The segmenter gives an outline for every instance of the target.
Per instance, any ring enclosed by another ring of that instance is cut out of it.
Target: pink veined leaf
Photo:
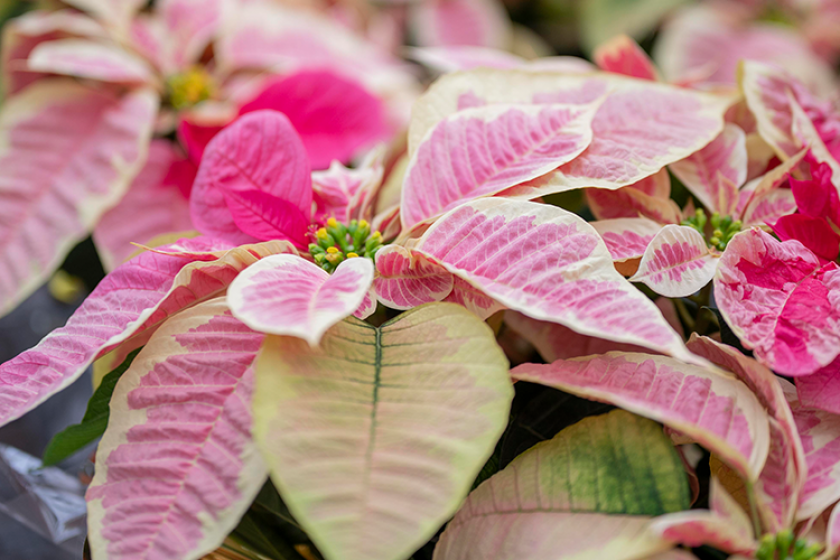
[[[755,202],[771,192],[779,188],[787,182],[791,171],[799,165],[806,153],[806,149],[801,151],[763,175],[749,182],[740,189],[738,205],[736,209],[736,215],[743,216],[748,206],[755,207]]]
[[[807,469],[807,475],[800,498],[797,520],[804,520],[818,515],[840,498],[840,417],[836,413],[810,408],[810,404],[806,404],[804,393],[797,382],[797,392],[791,388],[787,393],[792,412],[804,450]],[[810,376],[797,381],[811,379]]]
[[[218,0],[163,0],[155,7],[155,14],[160,16],[165,30],[165,41],[164,46],[165,56],[163,60],[165,71],[170,72],[178,71],[197,61],[220,27],[222,12],[222,2]]]
[[[800,212],[810,217],[819,217],[828,219],[836,224],[840,223],[840,194],[832,181],[833,177],[833,171],[829,163],[821,162],[812,156],[804,158],[809,162],[811,179],[804,180],[790,179],[790,186]]]
[[[809,375],[798,378],[796,384],[799,399],[805,407],[822,410],[840,415],[840,399],[837,398],[840,393],[840,355],[833,362]]]
[[[255,330],[269,334],[293,336],[306,340],[312,347],[317,346],[322,336],[330,327],[351,315],[363,304],[373,281],[374,269],[370,259],[362,257],[348,259],[340,264],[332,276],[313,263],[295,255],[276,255],[270,258],[263,259],[240,274],[228,290],[228,303],[234,315]]]
[[[639,346],[623,343],[619,343],[606,339],[583,335],[559,324],[533,319],[516,311],[506,310],[505,315],[505,325],[533,344],[540,356],[548,363],[558,360],[605,353],[612,351],[629,352],[644,352],[647,350]]]
[[[230,190],[224,191],[224,197],[231,216],[236,225],[242,232],[259,240],[283,239],[292,242],[299,248],[304,248],[309,222],[308,217],[303,214],[297,206],[285,199],[260,190],[250,189],[246,190]]]
[[[659,81],[658,71],[652,61],[648,56],[634,40],[626,35],[619,35],[598,47],[593,54],[593,59],[600,69],[606,71],[651,81]]]
[[[647,218],[641,217],[637,218],[620,218],[595,221],[590,224],[598,232],[605,243],[614,261],[621,262],[642,257],[646,249],[651,242],[662,229],[662,225]]]
[[[732,372],[749,387],[773,417],[771,424],[771,444],[767,462],[756,487],[764,503],[759,509],[764,515],[766,524],[770,527],[784,528],[792,526],[806,481],[808,469],[802,443],[786,393],[789,384],[775,376],[771,371],[754,360],[743,355],[736,349],[708,338],[693,334],[687,345],[691,351]],[[765,512],[772,512],[773,518],[768,520]]]
[[[423,235],[416,249],[434,259],[456,275],[506,307],[523,313],[533,318],[556,322],[583,334],[634,344],[679,357],[689,362],[695,360],[654,304],[616,272],[610,254],[597,232],[580,218],[559,208],[537,203],[488,198],[462,205],[441,218]]]
[[[304,147],[288,119],[280,113],[272,111],[258,111],[241,117],[212,140],[202,160],[190,199],[192,221],[202,233],[224,238],[236,243],[251,242],[258,238],[243,231],[236,223],[265,224],[266,228],[273,227],[284,232],[287,238],[297,235],[296,224],[309,220],[311,214],[312,194],[309,164]],[[262,205],[254,206],[241,193],[256,190],[284,200],[291,205],[284,217],[290,216],[293,207],[301,214],[288,222],[273,222],[274,216],[266,216],[260,212]],[[306,239],[294,237],[295,244],[303,245]]]
[[[407,230],[445,212],[470,199],[491,195],[545,174],[574,159],[588,146],[592,139],[591,123],[598,106],[598,102],[587,105],[497,105],[464,110],[442,121],[428,133],[409,164],[403,185],[401,211],[403,229]]]
[[[154,72],[147,62],[116,44],[109,44],[83,39],[72,38],[41,43],[31,53],[27,61],[30,71],[66,75],[108,82],[131,84],[155,84]]]
[[[426,47],[437,47],[466,45],[504,49],[508,47],[511,33],[511,24],[504,6],[496,0],[424,0],[413,8],[410,17],[412,30],[419,44]]]
[[[742,129],[735,125],[727,123],[722,133],[708,145],[689,157],[671,165],[670,169],[710,212],[719,212],[723,216],[734,215],[738,200],[738,188],[746,182],[748,161],[745,135]]]
[[[0,117],[0,194],[4,202],[0,209],[0,314],[6,313],[44,282],[76,243],[86,237],[100,215],[121,198],[133,177],[143,164],[157,108],[157,96],[148,89],[137,89],[122,97],[85,87],[68,79],[43,80],[5,102]]]
[[[756,398],[745,385],[717,368],[694,366],[663,356],[611,352],[604,355],[558,360],[550,364],[523,364],[510,371],[513,379],[542,384],[586,398],[606,402],[659,422],[692,438],[722,458],[746,480],[757,480],[767,457],[770,442],[767,415]]]
[[[230,315],[223,298],[214,299],[177,315],[156,332],[120,379],[111,398],[109,425],[98,447],[96,474],[87,493],[91,552],[97,557],[118,560],[183,560],[199,558],[218,547],[246,511],[267,477],[267,468],[251,436],[253,420],[250,403],[254,388],[253,361],[265,336],[252,331]]]
[[[790,189],[786,188],[779,188],[753,198],[744,211],[741,220],[744,227],[762,226],[767,227],[767,224],[772,223],[782,217],[792,213],[797,210],[795,199]]]
[[[654,237],[645,250],[637,272],[629,281],[643,283],[659,294],[668,297],[686,297],[694,293],[710,282],[715,273],[718,259],[711,254],[702,235],[695,229],[687,226],[667,225]]]
[[[783,241],[794,239],[800,242],[817,256],[824,261],[836,261],[840,253],[840,237],[824,218],[815,218],[802,214],[782,215],[772,226],[773,232]]]
[[[503,50],[464,45],[452,46],[413,48],[409,50],[410,57],[432,70],[443,73],[465,70],[482,67],[499,68],[515,68],[526,64],[527,60]]]
[[[413,157],[425,136],[437,123],[462,109],[461,102],[468,99],[472,105],[512,104],[589,103],[607,94],[592,123],[593,140],[587,149],[578,157],[544,177],[535,180],[540,195],[587,187],[614,189],[634,184],[700,149],[719,135],[724,125],[723,116],[733,99],[727,96],[703,94],[667,85],[610,74],[581,75],[537,73],[526,70],[475,69],[471,71],[444,75],[414,105],[409,133],[409,152]]]
[[[376,267],[377,275],[373,283],[377,299],[389,308],[405,310],[427,303],[444,300],[453,290],[453,275],[441,266],[421,255],[399,245],[391,244],[380,249],[376,255]]]
[[[295,250],[286,242],[274,241],[257,245],[235,248],[212,260],[204,252],[199,255],[204,259],[194,262],[182,255],[167,255],[154,252],[143,253],[117,268],[102,281],[64,326],[52,332],[36,346],[0,366],[0,426],[5,424],[30,410],[77,379],[94,360],[130,339],[155,328],[169,316],[188,306],[221,294],[240,271],[266,255]],[[205,250],[207,244],[203,240],[181,240],[181,248],[198,247]]]
[[[146,243],[163,234],[194,230],[190,216],[188,200],[182,193],[180,186],[174,182],[181,177],[170,172],[175,165],[192,165],[176,148],[174,144],[165,140],[153,140],[149,149],[149,154],[144,166],[135,178],[126,194],[118,204],[103,215],[94,229],[93,236],[100,257],[107,270],[112,270],[138,249],[132,243]]]
[[[377,305],[377,300],[376,293],[372,286],[365,295],[362,302],[358,308],[353,312],[353,316],[359,319],[363,320],[369,317],[376,311]]]
[[[651,530],[666,540],[694,547],[709,545],[731,554],[743,554],[751,557],[758,544],[754,536],[752,523],[747,515],[727,492],[716,476],[712,477],[710,492],[710,510],[693,510],[664,515],[654,520],[651,525]]]
[[[715,279],[715,299],[726,321],[745,346],[754,350],[757,359],[775,371],[788,375],[808,375],[831,363],[840,352],[840,273],[835,263],[822,264],[814,254],[797,241],[778,242],[771,235],[753,228],[734,237],[721,258]]]
[[[43,42],[76,37],[83,37],[91,39],[105,39],[108,35],[104,28],[97,22],[88,16],[72,10],[65,9],[54,11],[34,10],[5,22],[3,32],[3,45],[0,63],[5,94],[9,96],[17,93],[27,86],[49,75],[48,74],[32,72],[27,67],[27,60],[32,50]]]
[[[300,137],[314,169],[326,169],[334,159],[345,163],[362,150],[388,137],[391,131],[387,121],[386,108],[382,100],[371,93],[360,83],[328,70],[303,70],[270,82],[257,97],[241,107],[240,114],[267,109],[281,112],[286,115]]]

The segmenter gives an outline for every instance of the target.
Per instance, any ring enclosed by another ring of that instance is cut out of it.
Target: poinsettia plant
[[[718,553],[764,559],[828,560],[839,556],[840,413],[834,400],[840,309],[837,157],[834,107],[780,69],[750,62],[742,67],[740,88],[700,88],[696,82],[665,83],[641,49],[624,37],[597,52],[598,72],[582,61],[557,60],[449,73],[437,80],[413,107],[404,155],[395,161],[376,148],[352,167],[324,164],[318,143],[294,114],[266,101],[279,97],[306,111],[314,100],[282,97],[283,84],[312,77],[303,72],[282,79],[220,121],[201,121],[231,98],[185,112],[170,98],[184,144],[199,166],[189,190],[189,216],[199,235],[150,248],[113,269],[64,326],[0,368],[0,424],[16,419],[74,381],[93,363],[105,371],[83,421],[55,438],[44,459],[53,463],[101,436],[87,497],[89,546],[93,559],[197,559],[220,549],[248,558],[351,560],[475,560],[553,559],[686,560]],[[233,41],[245,61],[264,53],[258,35]],[[466,62],[463,50],[436,51],[439,60]],[[699,488],[697,473],[708,464],[712,490]],[[120,102],[150,87],[120,88]],[[367,103],[363,117],[378,118]]]

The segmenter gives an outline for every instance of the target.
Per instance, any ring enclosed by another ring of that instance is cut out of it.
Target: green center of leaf
[[[733,220],[731,216],[722,217],[718,212],[713,213],[710,220],[712,230],[710,236],[707,236],[706,231],[707,218],[705,212],[701,209],[697,209],[695,215],[683,221],[681,225],[692,227],[704,236],[709,247],[723,251],[734,236],[741,231],[742,223],[740,220]]]
[[[338,265],[346,259],[363,257],[374,260],[376,252],[382,247],[382,237],[379,231],[371,232],[370,226],[366,220],[352,220],[346,225],[333,218],[329,218],[326,226],[318,229],[315,234],[316,242],[309,245],[309,250],[316,264],[328,272],[333,273]]]

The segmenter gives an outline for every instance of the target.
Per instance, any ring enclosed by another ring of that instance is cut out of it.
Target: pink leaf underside
[[[93,235],[99,255],[108,270],[112,270],[138,249],[133,243],[146,243],[163,234],[193,230],[188,201],[175,181],[179,177],[170,173],[173,166],[192,164],[178,152],[174,144],[164,140],[153,140],[146,163],[132,183],[127,193],[117,205],[104,214],[95,227]]]
[[[143,162],[157,108],[157,97],[149,90],[139,89],[120,97],[85,87],[68,79],[42,80],[5,102],[0,118],[0,223],[0,314],[7,312],[44,282],[76,243],[86,237],[100,215],[120,199]]]
[[[687,297],[702,288],[711,281],[715,273],[718,259],[711,254],[702,235],[696,230],[688,226],[666,225],[646,247],[637,272],[629,281],[644,283],[658,294],[668,297]]]
[[[391,244],[379,250],[376,255],[376,270],[378,274],[373,284],[378,300],[389,308],[405,310],[427,303],[444,300],[453,290],[453,275],[443,267],[421,255],[399,245]]]
[[[670,197],[670,181],[667,170],[663,170],[633,185],[614,190],[604,189],[585,189],[587,203],[595,216],[600,220],[644,217],[662,224],[680,224],[682,216],[679,206]]]
[[[323,224],[330,216],[346,224],[352,219],[372,218],[366,214],[378,189],[381,185],[384,174],[384,169],[381,158],[375,158],[356,168],[346,168],[335,160],[328,170],[312,172],[312,181],[313,195],[316,206],[315,221]]]
[[[463,205],[438,220],[422,237],[416,249],[440,263],[450,271],[503,305],[537,319],[559,323],[580,333],[638,345],[692,361],[692,356],[685,349],[681,339],[668,324],[657,307],[616,272],[609,252],[595,230],[578,217],[559,208],[541,204],[488,197]]]
[[[800,392],[799,396],[792,390],[788,391],[793,415],[805,455],[807,475],[800,497],[800,502],[797,519],[806,519],[818,515],[840,498],[840,414],[814,409],[800,400],[804,395],[797,382],[797,388]],[[808,377],[801,380],[811,379]]]
[[[652,531],[668,540],[688,546],[695,546],[709,545],[732,554],[744,554],[751,557],[757,545],[751,520],[732,497],[726,491],[715,476],[711,480],[710,503],[710,511],[697,510],[681,512],[661,516],[653,521],[651,525]]]
[[[303,247],[309,224],[309,219],[292,203],[284,199],[266,192],[254,189],[246,190],[230,190],[224,192],[225,201],[235,224],[242,232],[259,240],[284,239],[294,243],[299,247]]]
[[[814,218],[801,214],[782,215],[772,226],[773,231],[782,242],[792,239],[798,240],[806,247],[821,259],[827,261],[836,261],[840,252],[840,237],[826,220],[822,218]]]
[[[312,194],[309,164],[304,147],[288,119],[280,113],[269,111],[258,111],[241,117],[212,140],[202,160],[190,199],[192,221],[201,232],[237,243],[252,242],[258,238],[243,231],[237,224],[247,221],[253,225],[265,222],[265,226],[282,230],[286,238],[303,245],[304,238],[292,238],[299,231],[282,228],[309,221],[311,212]],[[275,215],[265,213],[263,205],[249,204],[249,198],[243,198],[242,191],[259,191],[289,203],[287,216],[297,210],[301,216],[288,222],[274,222]]]
[[[591,222],[592,227],[598,232],[605,243],[614,261],[621,262],[642,257],[646,249],[651,242],[662,229],[662,225],[652,220],[641,218],[620,218]]]
[[[748,480],[757,480],[766,459],[770,442],[767,415],[756,398],[744,384],[718,368],[691,366],[664,356],[610,352],[604,355],[554,361],[551,365],[523,364],[510,371],[514,379],[542,384],[587,398],[612,404],[657,421],[694,439],[726,461],[731,467]]]
[[[332,326],[355,312],[363,303],[372,283],[374,271],[371,261],[363,257],[347,259],[331,275],[313,263],[295,255],[277,255],[262,260],[239,275],[228,291],[228,302],[235,316],[255,330],[269,334],[295,336],[307,341],[312,346],[316,346],[325,332]]]
[[[58,74],[109,82],[133,84],[154,83],[155,77],[152,68],[141,58],[117,45],[83,39],[72,38],[41,43],[31,53],[28,59],[28,69],[38,72]]]
[[[579,334],[568,328],[558,324],[534,319],[515,311],[507,310],[505,314],[505,324],[514,331],[534,345],[543,360],[549,363],[558,360],[605,353],[610,351],[631,352],[646,352],[644,348],[634,345],[614,342],[609,340]]]
[[[719,263],[715,281],[715,299],[726,321],[745,346],[754,350],[757,359],[779,373],[790,375],[808,375],[831,363],[840,351],[840,273],[835,263],[821,264],[818,258],[798,241],[777,242],[771,235],[757,229],[753,229],[737,235],[729,244]]]
[[[28,69],[27,59],[34,48],[46,41],[51,41],[73,37],[83,37],[93,39],[102,39],[107,37],[106,31],[99,23],[87,16],[67,9],[55,11],[34,10],[4,23],[2,53],[0,53],[4,89],[7,96],[15,94],[28,85],[44,78],[47,74],[33,72]]]
[[[103,280],[63,327],[55,330],[36,346],[0,366],[0,425],[13,420],[71,383],[96,359],[121,344],[131,344],[131,338],[156,327],[169,316],[186,307],[222,293],[241,270],[264,256],[293,250],[286,242],[273,241],[256,245],[232,249],[219,258],[193,262],[181,255],[165,255],[154,252],[143,253],[118,268]],[[181,240],[180,247],[189,248],[193,240]],[[195,242],[203,249],[207,244],[199,239]]]
[[[655,66],[648,56],[634,40],[625,35],[620,35],[595,49],[593,59],[599,68],[605,71],[651,81],[658,81],[658,72]]]
[[[526,64],[526,60],[506,51],[472,46],[447,46],[443,47],[412,48],[409,52],[411,57],[430,69],[443,73],[466,70],[482,67],[498,68],[502,69],[509,68],[516,68]]]
[[[718,212],[724,216],[734,215],[738,200],[738,187],[744,184],[747,178],[747,154],[745,133],[734,124],[727,124],[721,134],[706,147],[685,159],[671,165],[670,169],[710,212]]]
[[[288,117],[302,141],[313,169],[326,169],[334,159],[346,163],[363,149],[387,138],[391,131],[387,121],[386,108],[382,100],[371,93],[360,83],[328,70],[304,70],[269,82],[258,96],[241,107],[240,114],[266,109],[282,112]]]
[[[711,8],[705,5],[697,8],[686,10],[665,26],[653,54],[667,80],[700,84],[735,84],[738,65],[742,60],[761,61],[780,66],[803,77],[819,83],[828,82],[831,71],[813,52],[802,34],[775,23],[742,24],[724,10]]]
[[[403,226],[406,230],[443,213],[470,199],[491,195],[545,174],[572,160],[584,151],[592,139],[591,122],[600,101],[585,105],[496,105],[465,110],[455,114],[442,121],[429,132],[409,164],[403,185],[401,209]]]
[[[264,336],[252,331],[231,316],[221,297],[177,315],[156,332],[118,383],[111,401],[109,426],[98,448],[96,475],[87,493],[90,543],[94,556],[116,560],[173,560],[198,558],[218,547],[239,520],[265,481],[267,470],[251,436],[252,418],[250,403],[254,385],[252,364]]]
[[[463,45],[497,48],[508,48],[511,24],[503,5],[497,0],[427,0],[417,4],[411,15],[412,30],[419,44],[426,47],[458,46]]]
[[[409,154],[415,154],[427,132],[441,120],[468,106],[505,103],[590,103],[608,94],[592,122],[593,141],[581,155],[547,176],[534,180],[539,195],[584,187],[617,188],[633,184],[657,172],[665,166],[688,156],[712,141],[723,129],[723,115],[731,102],[730,98],[685,90],[666,85],[609,74],[582,75],[541,73],[524,70],[475,69],[471,71],[446,75],[437,81],[415,105],[409,135]]]

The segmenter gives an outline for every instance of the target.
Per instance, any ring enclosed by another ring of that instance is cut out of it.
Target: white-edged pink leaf
[[[580,334],[568,328],[558,324],[534,319],[515,311],[507,310],[504,316],[506,325],[532,344],[545,362],[550,363],[556,360],[606,353],[611,351],[632,352],[646,352],[644,348],[629,344],[615,342],[605,339]]]
[[[690,437],[722,458],[748,480],[757,480],[766,460],[770,442],[767,415],[759,402],[745,384],[718,368],[689,365],[665,356],[611,352],[604,355],[555,361],[551,364],[523,364],[510,371],[514,379],[542,384],[583,397],[612,404],[657,421]]]
[[[288,243],[275,241],[233,249],[211,260],[206,253],[199,254],[204,260],[193,262],[183,254],[169,255],[153,252],[145,252],[119,267],[102,281],[64,326],[53,331],[36,346],[0,366],[0,426],[20,416],[77,379],[94,360],[121,344],[133,345],[130,339],[155,328],[168,317],[186,307],[221,294],[239,272],[257,260],[267,255],[294,250]],[[195,244],[203,249],[208,245],[200,240],[181,240],[181,247],[188,248]]]
[[[152,69],[146,61],[121,47],[119,45],[74,38],[45,42],[40,44],[31,53],[28,59],[28,67],[30,71],[66,75],[108,82],[131,84],[151,84],[156,81]]]
[[[106,30],[96,21],[88,16],[68,9],[54,11],[34,10],[5,22],[3,27],[2,50],[0,54],[4,91],[7,96],[18,93],[26,86],[44,78],[47,74],[32,72],[27,67],[27,60],[32,50],[43,42],[75,37],[83,37],[91,39],[104,39],[108,37]]]
[[[372,286],[365,295],[362,302],[358,308],[353,312],[353,316],[361,320],[365,319],[372,315],[376,311],[377,305],[377,301],[376,292]]]
[[[305,148],[287,117],[280,112],[263,110],[245,114],[213,138],[204,153],[190,198],[192,221],[201,232],[239,243],[253,242],[258,238],[241,230],[239,223],[250,223],[255,233],[261,232],[260,224],[273,231],[283,231],[284,238],[302,246],[304,242],[298,230],[301,223],[308,223],[311,215],[312,193],[309,163]],[[259,204],[243,193],[257,191],[285,202],[287,211],[280,217],[269,211],[271,205]]]
[[[373,284],[377,299],[385,305],[393,309],[404,310],[435,301],[440,301],[446,298],[452,290],[454,277],[448,270],[421,255],[394,243],[381,248],[376,255],[376,267],[377,275]]]
[[[381,185],[384,175],[383,152],[376,150],[357,167],[347,168],[337,161],[333,161],[328,170],[312,172],[312,181],[313,197],[316,208],[314,217],[316,222],[323,223],[330,217],[335,217],[339,222],[347,223],[352,219],[369,219],[373,216],[365,215],[366,211],[372,211],[373,197]]]
[[[607,247],[614,261],[621,262],[642,257],[647,247],[664,226],[647,218],[640,217],[638,218],[620,218],[596,221],[589,223],[600,235]]]
[[[787,182],[790,172],[796,168],[802,160],[808,151],[804,149],[799,152],[763,175],[750,181],[740,189],[738,205],[736,209],[736,214],[742,216],[748,206],[750,206],[755,200],[780,187]]]
[[[763,226],[774,223],[781,217],[794,213],[797,209],[797,204],[794,196],[790,188],[780,188],[765,193],[765,194],[754,197],[744,211],[741,220],[744,227]]]
[[[265,336],[255,333],[231,316],[222,298],[216,298],[176,316],[155,333],[118,382],[111,399],[108,427],[97,449],[95,476],[87,492],[89,536],[93,556],[115,560],[195,560],[217,548],[239,521],[266,479],[267,468],[250,434],[253,422],[250,403],[254,388],[253,361]]]
[[[326,332],[319,348],[289,336],[266,336],[256,367],[257,388],[254,396],[255,438],[269,465],[272,480],[295,518],[327,560],[393,560],[406,558],[430,539],[457,510],[506,427],[513,393],[506,360],[490,328],[470,313],[454,305],[431,303],[404,313],[378,328],[349,317]]]
[[[402,225],[405,230],[441,214],[470,199],[492,195],[516,185],[541,176],[574,159],[588,146],[592,139],[591,123],[598,106],[598,102],[587,105],[496,105],[463,110],[438,123],[422,141],[408,167],[403,185],[401,208]]]
[[[658,72],[652,61],[640,46],[631,38],[626,35],[619,35],[598,47],[593,54],[593,59],[599,68],[605,71],[651,81],[659,81]]]
[[[542,204],[488,197],[463,205],[436,221],[421,239],[416,249],[439,262],[450,271],[503,305],[537,319],[559,323],[580,333],[638,345],[692,361],[692,356],[685,348],[681,339],[667,323],[656,306],[617,272],[607,248],[595,230],[580,218],[559,208]]]
[[[118,204],[102,216],[93,231],[93,238],[106,270],[110,271],[123,262],[138,249],[131,243],[147,243],[161,235],[179,232],[186,232],[194,229],[190,216],[188,199],[180,187],[191,187],[191,183],[183,185],[196,170],[191,162],[179,152],[173,143],[165,140],[153,140],[149,148],[149,153],[145,164],[131,184],[128,191]]]
[[[688,226],[674,225],[664,226],[648,245],[643,255],[637,272],[629,281],[643,283],[659,294],[668,297],[686,297],[694,293],[709,283],[715,274],[718,259],[710,252],[702,235],[696,230]]]
[[[672,548],[673,544],[655,535],[649,528],[651,516],[683,510],[689,504],[689,491],[682,462],[674,451],[672,443],[657,424],[621,410],[616,410],[604,415],[589,417],[563,430],[550,440],[541,442],[518,456],[505,468],[485,481],[472,492],[441,536],[433,555],[434,560],[511,560],[542,558],[556,560],[626,560],[656,558],[655,554]]]
[[[352,314],[363,304],[373,281],[374,269],[372,262],[366,258],[350,258],[341,263],[332,275],[311,262],[295,255],[275,255],[254,264],[239,275],[228,290],[228,301],[233,314],[254,330],[270,334],[294,336],[305,340],[312,346],[316,346],[325,332],[332,326]]]
[[[729,494],[717,478],[713,476],[710,485],[710,510],[694,510],[669,514],[655,519],[651,525],[651,530],[666,540],[693,547],[708,545],[731,554],[744,554],[751,557],[758,544],[753,534],[754,530],[751,520],[744,511]]]
[[[757,228],[735,235],[720,260],[715,280],[715,299],[727,323],[745,346],[754,350],[757,359],[779,373],[791,375],[808,375],[831,363],[840,353],[840,271],[835,263],[822,264],[816,256],[796,240],[781,242]]]
[[[592,123],[593,141],[579,157],[538,181],[544,194],[585,187],[614,189],[633,184],[702,148],[720,134],[724,126],[723,115],[733,101],[731,97],[694,92],[667,85],[609,74],[574,75],[530,72],[526,70],[482,69],[444,75],[414,105],[409,133],[409,152],[413,157],[425,136],[437,123],[467,106],[519,103],[590,103],[607,94]]]
[[[87,12],[96,19],[106,24],[116,26],[112,31],[118,34],[124,33],[128,28],[131,19],[145,4],[144,0],[67,0],[66,4],[70,5],[83,11]]]
[[[719,136],[705,147],[687,158],[670,165],[671,170],[708,210],[719,213],[724,216],[731,216],[735,211],[738,200],[738,188],[747,181],[747,160],[746,137],[742,129],[735,125],[727,123]]]
[[[670,197],[670,176],[665,168],[659,172],[632,185],[615,190],[605,189],[585,189],[586,201],[594,215],[600,220],[623,218],[636,218],[640,216],[645,217],[661,224],[679,224],[681,220],[681,212],[679,207]],[[522,185],[516,189],[523,189]]]
[[[430,47],[459,46],[465,45],[506,49],[511,39],[512,25],[503,4],[497,0],[425,0],[412,6],[409,20],[417,42],[422,46]]]
[[[796,520],[805,520],[820,514],[840,498],[840,415],[826,411],[814,409],[804,405],[801,394],[798,396],[792,388],[787,393],[795,422],[805,455],[807,474],[800,497]]]
[[[0,212],[0,314],[6,313],[45,281],[73,246],[87,236],[98,218],[121,198],[145,160],[158,102],[156,94],[148,89],[137,89],[121,97],[78,84],[69,79],[42,80],[4,102],[0,118]]]

